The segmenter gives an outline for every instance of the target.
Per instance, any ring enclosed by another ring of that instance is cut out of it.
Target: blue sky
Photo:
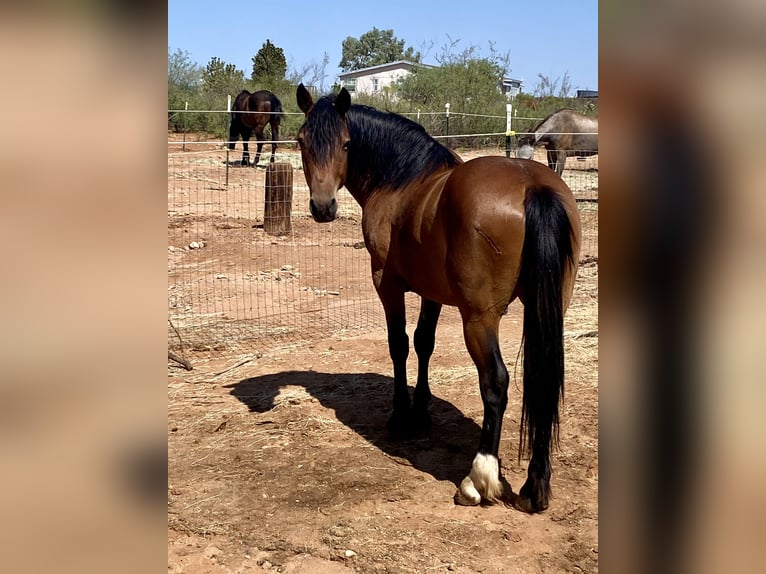
[[[598,0],[495,1],[476,0],[465,2],[383,0],[361,1],[322,1],[278,0],[262,2],[221,2],[190,0],[168,0],[168,46],[171,51],[178,49],[188,52],[193,61],[203,66],[214,56],[235,65],[249,77],[252,69],[252,58],[267,39],[284,50],[288,68],[298,70],[308,65],[320,63],[325,52],[329,55],[325,85],[330,87],[340,71],[342,43],[347,36],[359,37],[374,27],[393,30],[396,37],[424,54],[424,63],[436,64],[436,58],[450,41],[460,40],[453,50],[455,54],[475,45],[479,56],[486,57],[490,55],[490,40],[500,54],[510,53],[510,76],[524,81],[524,92],[532,92],[538,82],[538,74],[543,74],[554,80],[568,73],[572,89],[598,89]]]

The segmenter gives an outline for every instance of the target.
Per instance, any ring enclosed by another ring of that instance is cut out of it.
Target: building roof
[[[383,72],[401,68],[411,71],[414,67],[432,68],[436,67],[431,65],[411,62],[409,61],[402,60],[378,65],[359,69],[339,74],[339,79],[347,79],[369,75],[376,72]]]

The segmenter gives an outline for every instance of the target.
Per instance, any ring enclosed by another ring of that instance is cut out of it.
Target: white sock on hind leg
[[[490,502],[498,502],[503,494],[504,488],[500,479],[498,459],[492,455],[478,453],[474,459],[470,474],[461,482],[459,490],[456,496],[456,503],[464,505],[477,505],[484,499]]]

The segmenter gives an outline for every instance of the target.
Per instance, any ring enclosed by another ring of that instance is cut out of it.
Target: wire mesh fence
[[[287,145],[279,148],[276,161],[292,171],[291,197],[278,189],[266,193],[267,154],[258,168],[238,166],[241,150],[229,152],[221,144],[192,142],[179,139],[168,144],[168,348],[222,351],[267,348],[333,334],[352,334],[386,328],[383,313],[370,278],[369,257],[363,243],[360,208],[344,188],[339,193],[339,218],[329,224],[314,223],[308,208],[309,192],[303,175],[299,153]],[[598,261],[598,157],[583,158],[568,158],[563,177],[578,199],[584,230],[581,262]],[[502,149],[495,147],[479,152],[469,151],[462,154],[466,159],[479,155],[502,155]],[[417,297],[408,295],[409,316],[417,316]],[[535,159],[545,163],[545,150],[536,150]],[[274,206],[274,197],[290,205]],[[278,223],[269,217],[282,218]]]

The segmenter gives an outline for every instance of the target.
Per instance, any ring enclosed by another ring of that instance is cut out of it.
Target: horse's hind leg
[[[428,407],[431,397],[428,380],[428,374],[429,362],[433,352],[435,343],[435,333],[442,306],[442,304],[423,298],[421,302],[421,308],[417,326],[414,335],[414,346],[418,359],[418,374],[412,409],[412,423],[417,428],[428,428],[430,424],[430,416],[428,412]]]
[[[255,159],[252,167],[257,167],[258,163],[259,163],[262,150],[264,144],[265,138],[263,131],[263,127],[260,127],[255,130],[255,134],[257,141],[257,147]]]
[[[500,317],[492,313],[485,313],[480,316],[463,316],[465,342],[468,350],[478,369],[480,388],[484,409],[484,415],[478,451],[474,459],[470,473],[461,483],[454,500],[460,505],[478,505],[482,499],[495,503],[510,494],[510,489],[501,477],[498,455],[503,416],[506,408],[509,376],[500,352],[498,334]]]
[[[538,512],[547,509],[551,492],[550,485],[551,475],[550,446],[542,440],[536,440],[533,447],[532,456],[528,468],[528,477],[514,501],[514,506],[520,510],[530,513]]]
[[[562,174],[565,166],[566,156],[566,151],[562,150],[548,150],[547,153],[548,164],[549,168],[556,172],[560,177]]]
[[[229,140],[227,144],[229,150],[235,150],[235,145],[240,133],[239,125],[239,121],[236,119],[232,119],[230,123],[229,130]]]
[[[252,130],[245,128],[242,131],[243,148],[242,165],[247,167],[249,164],[249,141],[252,134]]]
[[[271,123],[271,133],[272,145],[271,143],[272,148],[270,160],[271,164],[275,162],[275,154],[277,147],[277,142],[279,138],[279,123]]]

